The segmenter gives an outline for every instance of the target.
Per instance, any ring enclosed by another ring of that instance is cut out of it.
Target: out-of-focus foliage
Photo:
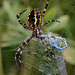
[[[24,29],[18,22],[16,16],[17,14],[27,8],[27,11],[21,16],[20,17],[22,22],[26,22],[27,24],[27,16],[31,9],[36,8],[40,8],[38,9],[42,12],[45,6],[46,2],[46,0],[0,0],[0,34],[1,32],[0,37],[0,63],[2,62],[1,68],[0,66],[0,75],[2,75],[2,71],[4,75],[30,75],[32,74],[23,68],[23,67],[19,70],[15,67],[16,65],[14,59],[14,55],[17,49],[14,49],[22,43],[24,39],[31,35],[31,31]],[[48,32],[52,32],[61,36],[65,38],[66,38],[68,45],[67,51],[65,52],[63,52],[64,57],[66,61],[68,75],[74,75],[75,73],[74,71],[75,67],[75,24],[75,5],[74,0],[50,0],[48,8],[46,13],[44,17],[43,24],[48,21],[54,19],[56,19],[62,22],[60,23],[55,23],[57,22],[51,23],[50,23],[42,29],[42,30],[44,34],[48,34]],[[25,49],[29,51],[24,52],[23,54],[23,59],[25,60],[26,58],[26,63],[31,64],[33,64],[35,66],[33,69],[33,67],[28,65],[27,67],[35,74],[33,75],[45,75],[41,73],[48,69],[48,73],[49,72],[49,68],[48,66],[51,64],[47,64],[48,62],[46,58],[45,60],[43,59],[47,57],[43,57],[46,56],[44,49],[44,48],[39,45],[38,41],[35,42],[34,38],[28,45]],[[50,67],[51,74],[59,74],[58,71],[52,71],[52,70]],[[42,72],[41,69],[43,66],[44,64],[46,67],[43,68],[45,68]],[[28,59],[30,59],[30,61],[27,60],[27,57],[26,55],[29,55],[30,57]],[[53,65],[55,66],[51,68],[57,68],[56,64]],[[31,59],[31,58],[32,55],[35,59],[36,60]],[[24,54],[24,53],[28,53],[26,54]],[[37,68],[36,70],[35,67]],[[55,62],[54,60],[53,62]],[[41,63],[42,65],[40,65]],[[47,72],[46,74],[48,74]]]

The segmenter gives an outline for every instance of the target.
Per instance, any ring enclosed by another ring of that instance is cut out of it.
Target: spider
[[[43,46],[44,45],[47,57],[48,57],[48,60],[50,60],[48,52],[48,49],[53,57],[54,56],[51,50],[49,45],[48,44],[48,43],[45,39],[45,37],[38,37],[43,34],[42,33],[40,30],[49,23],[52,22],[59,22],[60,24],[60,21],[54,20],[47,21],[46,23],[42,25],[42,20],[43,22],[44,15],[48,6],[49,0],[47,0],[47,2],[44,9],[42,13],[40,12],[38,8],[32,9],[30,13],[29,14],[27,20],[28,18],[28,23],[26,24],[27,23],[22,23],[20,20],[19,16],[27,10],[28,9],[26,9],[17,15],[18,22],[26,29],[33,31],[32,32],[32,34],[25,40],[24,41],[19,47],[16,53],[15,54],[15,59],[17,66],[19,62],[21,64],[29,71],[30,70],[26,68],[21,60],[22,51],[24,50],[24,47],[26,47],[28,43],[33,37],[37,38],[42,41]],[[17,59],[17,57],[18,53],[19,55]],[[17,63],[17,61],[18,61],[18,62]]]

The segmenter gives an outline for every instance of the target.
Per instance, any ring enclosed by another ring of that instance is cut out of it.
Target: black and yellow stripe
[[[38,29],[38,27],[41,22],[41,14],[39,10],[38,9],[34,9],[30,11],[32,12],[29,13],[27,20],[28,18],[28,22],[31,26],[32,24],[33,30],[35,29]]]

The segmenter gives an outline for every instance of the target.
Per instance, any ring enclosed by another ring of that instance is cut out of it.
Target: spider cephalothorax
[[[41,21],[41,14],[39,10],[40,9],[34,9],[32,10],[31,10],[29,14],[27,19],[28,19],[29,26],[33,27],[32,28],[34,37],[37,37],[38,34],[38,37],[40,33]]]
[[[59,22],[61,21],[53,20],[47,21],[46,23],[42,25],[43,18],[45,13],[48,6],[49,0],[47,0],[47,2],[45,6],[44,10],[41,14],[39,10],[40,9],[35,8],[37,9],[30,10],[32,11],[29,13],[27,20],[28,18],[28,23],[26,24],[27,23],[22,23],[19,17],[22,13],[23,13],[28,9],[26,9],[17,15],[18,22],[26,29],[33,31],[32,32],[32,34],[25,40],[24,41],[20,46],[16,53],[15,54],[15,60],[17,65],[18,65],[17,61],[23,65],[24,66],[23,62],[21,60],[22,50],[23,52],[24,48],[33,37],[35,37],[41,40],[43,45],[44,45],[45,49],[48,59],[51,59],[49,58],[48,49],[52,55],[53,56],[54,56],[51,50],[49,45],[48,44],[48,43],[45,39],[45,37],[38,37],[43,34],[41,33],[43,32],[40,32],[41,29],[49,23],[52,22]],[[17,59],[17,55],[19,54],[19,56]],[[29,71],[26,67],[25,68]],[[50,17],[50,16],[49,15],[49,17]]]
[[[41,23],[41,14],[39,10],[38,9],[34,9],[30,11],[32,12],[29,13],[28,20],[29,24],[35,29],[32,30],[37,29],[38,29],[38,28]]]

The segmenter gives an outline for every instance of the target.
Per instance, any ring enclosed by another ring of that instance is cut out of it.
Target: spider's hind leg
[[[15,60],[18,68],[17,56],[19,54],[18,60],[20,64],[22,64],[25,68],[26,69],[29,71],[30,70],[26,68],[21,60],[22,51],[24,50],[24,46],[25,48],[28,43],[33,37],[33,35],[32,35],[28,37],[20,46],[15,55]]]
[[[20,58],[21,57],[23,49],[24,49],[23,46],[24,41],[20,46],[15,54],[15,59],[17,67],[18,69],[19,67],[19,65],[22,61],[18,59],[17,58],[18,53]],[[19,55],[19,53],[20,53],[20,54]]]
[[[50,48],[49,44],[48,43],[45,39],[46,38],[40,38],[44,47],[45,47],[45,50],[48,60],[51,60],[49,54],[48,53],[48,49],[50,53],[54,58],[54,55]]]
[[[18,58],[18,62],[19,60],[20,64],[24,65],[22,66],[29,71],[31,71],[27,68],[26,68],[21,59],[21,56],[24,49],[24,47],[22,47],[21,51],[20,49],[20,53]]]

